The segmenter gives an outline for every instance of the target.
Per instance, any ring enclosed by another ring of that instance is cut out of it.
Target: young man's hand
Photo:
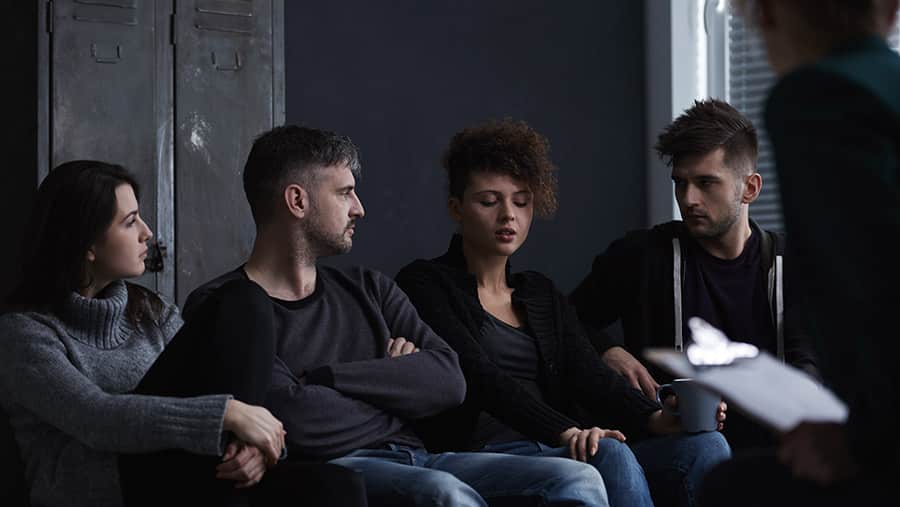
[[[263,453],[257,448],[239,441],[232,441],[227,447],[221,463],[216,466],[216,479],[236,481],[235,487],[244,488],[252,486],[260,482],[267,469],[266,459]]]
[[[388,357],[392,358],[419,352],[419,348],[417,348],[413,342],[408,341],[402,337],[398,337],[394,338],[389,338],[387,348]]]
[[[631,385],[635,388],[642,391],[647,398],[652,400],[656,400],[656,392],[659,387],[659,385],[644,366],[638,360],[622,347],[614,346],[605,351],[602,356],[602,360],[611,368],[626,378]]]
[[[673,413],[677,411],[677,396],[671,395],[662,400],[666,408],[655,412],[651,415],[648,423],[648,427],[651,433],[661,435],[676,433],[681,431],[681,425],[680,418]],[[726,419],[727,405],[726,401],[720,401],[716,411],[717,430],[720,431],[724,429],[724,423]]]
[[[812,481],[825,486],[841,480],[849,479],[856,475],[858,470],[849,449],[845,425],[836,423],[805,423],[783,435],[778,452],[778,459],[791,469],[795,476]]]

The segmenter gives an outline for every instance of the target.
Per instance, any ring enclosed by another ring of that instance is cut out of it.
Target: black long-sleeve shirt
[[[460,238],[456,235],[447,254],[434,260],[418,260],[403,268],[397,276],[398,285],[408,294],[425,321],[444,337],[458,353],[468,386],[466,401],[457,409],[432,420],[423,428],[429,444],[439,449],[465,449],[471,445],[479,414],[484,411],[517,432],[551,445],[557,445],[560,433],[573,426],[589,427],[594,425],[623,430],[631,439],[645,434],[649,415],[659,408],[603,363],[585,336],[572,309],[550,280],[535,272],[508,274],[508,282],[513,289],[513,303],[524,308],[527,322],[535,337],[539,354],[538,381],[544,400],[537,398],[521,383],[491,360],[480,342],[483,321],[488,318],[478,299],[475,278],[466,271]]]
[[[340,456],[357,449],[392,442],[418,446],[422,443],[412,431],[411,422],[459,405],[465,395],[465,384],[455,352],[420,319],[404,293],[388,278],[378,272],[362,268],[342,270],[320,266],[317,270],[316,288],[310,296],[296,301],[282,301],[273,298],[277,344],[273,376],[266,405],[285,426],[291,455],[314,459],[327,459]],[[246,276],[241,268],[209,282],[192,293],[185,306],[186,319],[190,319],[192,307],[215,288],[232,279]],[[421,352],[395,358],[386,357],[388,339],[401,336],[417,345]]]

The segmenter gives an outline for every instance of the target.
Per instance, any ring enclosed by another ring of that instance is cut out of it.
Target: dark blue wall
[[[527,121],[550,139],[553,157],[560,169],[560,210],[552,220],[536,221],[527,243],[514,259],[515,269],[538,269],[556,280],[561,289],[569,291],[588,270],[592,257],[622,232],[645,224],[645,196],[643,2],[608,0],[548,2],[542,0],[440,1],[399,0],[391,2],[353,0],[338,2],[286,2],[286,122],[325,128],[350,136],[362,149],[363,175],[358,188],[368,216],[358,224],[352,253],[325,261],[337,264],[363,264],[394,275],[398,269],[416,257],[433,257],[443,252],[453,228],[446,212],[445,184],[438,160],[451,135],[463,127],[489,118],[510,117]]]

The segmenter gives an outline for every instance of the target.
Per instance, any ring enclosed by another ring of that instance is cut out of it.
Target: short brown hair
[[[670,124],[659,136],[655,149],[668,166],[677,166],[685,156],[705,155],[719,148],[724,148],[726,166],[739,173],[746,173],[755,171],[758,153],[758,142],[756,130],[751,121],[731,105],[715,98],[697,101]]]
[[[546,138],[522,121],[505,119],[491,121],[467,128],[454,135],[442,159],[443,166],[448,175],[449,195],[461,199],[468,183],[470,174],[474,172],[483,172],[505,174],[524,181],[533,194],[535,212],[540,216],[548,216],[557,210],[557,168],[549,158],[550,145]]]
[[[311,177],[316,169],[342,164],[347,165],[355,177],[360,176],[360,157],[358,148],[349,138],[330,131],[292,125],[276,127],[261,134],[255,139],[244,167],[243,178],[244,189],[255,223],[259,226],[270,220],[277,201],[287,181],[292,178]]]

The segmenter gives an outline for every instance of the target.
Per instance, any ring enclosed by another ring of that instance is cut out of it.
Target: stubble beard
[[[716,221],[710,221],[709,227],[699,230],[692,231],[692,235],[697,239],[713,240],[721,238],[733,228],[739,220],[741,215],[741,208],[742,204],[739,196],[733,202],[728,214],[720,220]]]
[[[351,251],[352,247],[352,239],[346,235],[347,231],[346,227],[339,233],[335,233],[328,230],[319,223],[317,222],[311,224],[307,231],[307,242],[310,249],[315,252],[317,257],[322,257],[345,254]]]

